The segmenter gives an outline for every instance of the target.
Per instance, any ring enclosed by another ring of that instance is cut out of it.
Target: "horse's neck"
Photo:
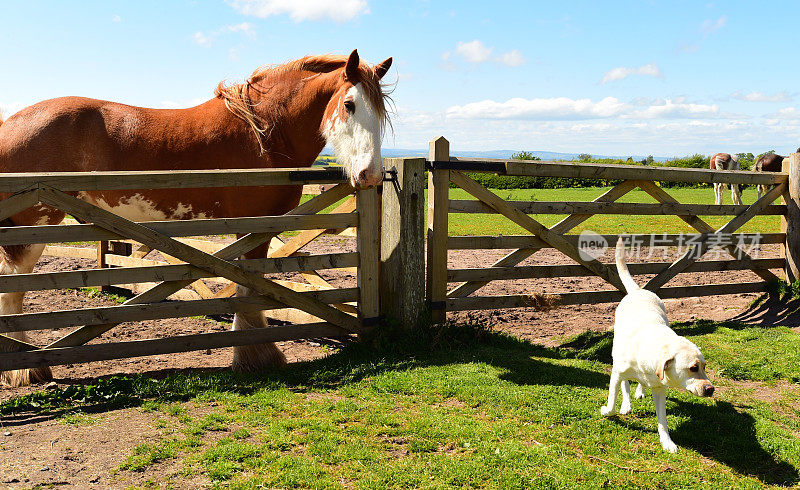
[[[267,100],[255,101],[255,108],[263,107],[268,110],[267,104],[279,104],[282,109],[275,128],[267,127],[265,135],[265,147],[269,153],[279,159],[291,156],[297,166],[311,166],[326,144],[320,130],[325,109],[335,90],[334,78],[327,74],[305,78],[298,75],[293,81],[294,86],[280,91],[280,97]]]

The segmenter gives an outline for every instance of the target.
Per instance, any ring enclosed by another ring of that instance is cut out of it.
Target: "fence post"
[[[784,249],[786,262],[785,267],[785,278],[790,283],[800,279],[800,157],[800,153],[792,153],[789,157],[788,162],[784,162],[782,170],[788,174],[788,192],[784,193],[783,199],[787,206],[787,214],[781,222],[781,231],[786,233]]]
[[[449,206],[449,170],[430,170],[428,180],[428,208],[426,297],[431,314],[432,323],[442,323],[446,318],[447,270],[448,210]],[[439,137],[429,143],[429,161],[450,161],[448,140],[443,137]]]
[[[381,315],[398,319],[405,328],[412,328],[418,324],[424,307],[424,192],[425,158],[386,158],[384,166],[392,176],[392,180],[384,183],[382,197],[381,238],[380,252],[381,266],[380,279]]]
[[[356,190],[356,203],[358,216],[357,239],[357,249],[359,253],[359,265],[357,271],[357,285],[359,289],[359,314],[363,327],[370,327],[377,323],[379,312],[379,256],[380,238],[379,225],[380,221],[377,188]]]

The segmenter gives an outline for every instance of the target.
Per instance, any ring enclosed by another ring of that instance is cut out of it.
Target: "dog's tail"
[[[625,249],[622,238],[619,238],[616,247],[615,255],[618,274],[627,292],[630,293],[636,290],[640,289],[633,279],[629,272],[626,264],[624,258]]]

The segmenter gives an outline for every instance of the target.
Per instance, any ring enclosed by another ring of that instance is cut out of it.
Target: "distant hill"
[[[475,157],[505,159],[510,158],[512,154],[519,152],[521,150],[489,150],[487,151],[466,151],[462,152],[456,151],[452,153],[453,156],[462,157]],[[427,157],[428,153],[426,150],[402,149],[384,148],[381,150],[383,157]],[[552,160],[577,160],[579,153],[566,153],[543,151],[531,151],[529,152],[545,161]],[[648,155],[618,155],[613,156],[592,154],[592,158],[602,158],[621,159],[625,160],[629,157],[632,156],[634,160],[644,160]],[[672,157],[654,157],[654,161],[663,162],[672,159]]]
[[[473,151],[453,152],[452,155],[461,158],[474,157],[492,159],[509,159],[514,153],[518,153],[520,150],[488,150],[486,151]],[[420,149],[406,149],[382,148],[381,152],[383,157],[428,157],[428,151]],[[574,161],[578,159],[579,153],[566,153],[543,151],[530,151],[531,154],[540,158],[545,161],[561,160],[568,161]],[[613,156],[592,154],[592,158],[605,159],[619,159],[626,160],[629,156],[638,161],[645,159],[648,155],[619,155]],[[323,164],[323,160],[336,160],[332,156],[332,150],[326,147],[317,160],[316,164]],[[663,162],[677,158],[675,157],[654,157],[654,161],[659,162]]]

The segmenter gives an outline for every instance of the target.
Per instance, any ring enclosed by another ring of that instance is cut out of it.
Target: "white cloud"
[[[511,67],[515,67],[523,65],[526,61],[524,57],[521,52],[515,49],[506,53],[502,54],[499,61],[504,64]]]
[[[700,27],[699,39],[695,41],[687,42],[680,46],[680,50],[687,52],[695,52],[699,50],[701,44],[708,36],[724,27],[727,23],[727,17],[723,15],[716,20],[707,20],[703,21]]]
[[[515,98],[502,102],[487,100],[449,107],[445,112],[446,117],[454,119],[535,120],[561,120],[622,119],[714,119],[731,117],[721,115],[719,106],[691,103],[682,98],[657,100],[645,102],[639,101],[632,103],[623,102],[614,97],[606,97],[596,102],[589,99],[573,99],[565,97],[531,99]]]
[[[701,28],[702,32],[704,32],[706,36],[724,27],[727,23],[727,18],[724,14],[715,21],[711,20],[707,20],[702,23]]]
[[[247,22],[244,22],[239,24],[233,25],[226,25],[221,28],[221,32],[240,32],[244,34],[248,37],[252,39],[256,37],[256,33],[254,29],[253,25]]]
[[[112,22],[117,22],[117,23],[122,21],[122,19],[120,15],[113,15],[112,18]]]
[[[771,95],[756,91],[745,93],[742,91],[736,91],[731,96],[732,98],[743,101],[754,102],[784,102],[788,101],[792,98],[788,92],[784,91],[775,93]]]
[[[241,33],[251,39],[256,39],[256,32],[254,26],[246,21],[242,23],[233,25],[226,25],[214,31],[206,32],[198,31],[193,36],[195,43],[203,47],[209,47],[221,34],[232,33]]]
[[[613,81],[621,80],[633,75],[648,76],[663,79],[663,74],[655,62],[637,67],[619,67],[611,69],[605,73],[601,82],[604,84]]]
[[[768,119],[793,120],[797,120],[800,121],[800,110],[794,107],[786,107],[774,113],[766,114],[764,117]]]
[[[455,53],[471,63],[481,63],[489,60],[492,52],[492,48],[488,48],[480,41],[476,39],[470,42],[459,42],[456,48]]]
[[[633,113],[624,115],[623,118],[640,119],[668,119],[717,118],[720,114],[720,108],[715,104],[710,105],[702,104],[686,103],[679,99],[674,101],[667,98],[663,103],[652,105],[643,110],[634,111]]]
[[[263,18],[287,14],[295,22],[323,20],[329,19],[338,22],[346,22],[365,14],[369,13],[369,7],[366,0],[229,0],[230,5],[242,14]]]
[[[454,69],[454,65],[450,62],[454,54],[467,62],[474,64],[478,64],[488,62],[492,62],[512,67],[522,66],[526,61],[525,57],[519,50],[515,49],[497,56],[491,56],[494,48],[485,46],[481,41],[477,39],[469,42],[459,42],[454,52],[448,51],[442,53],[441,58],[445,63],[443,67],[449,70]]]
[[[202,32],[198,30],[193,36],[195,43],[203,47],[209,47],[211,44],[211,39]]]

